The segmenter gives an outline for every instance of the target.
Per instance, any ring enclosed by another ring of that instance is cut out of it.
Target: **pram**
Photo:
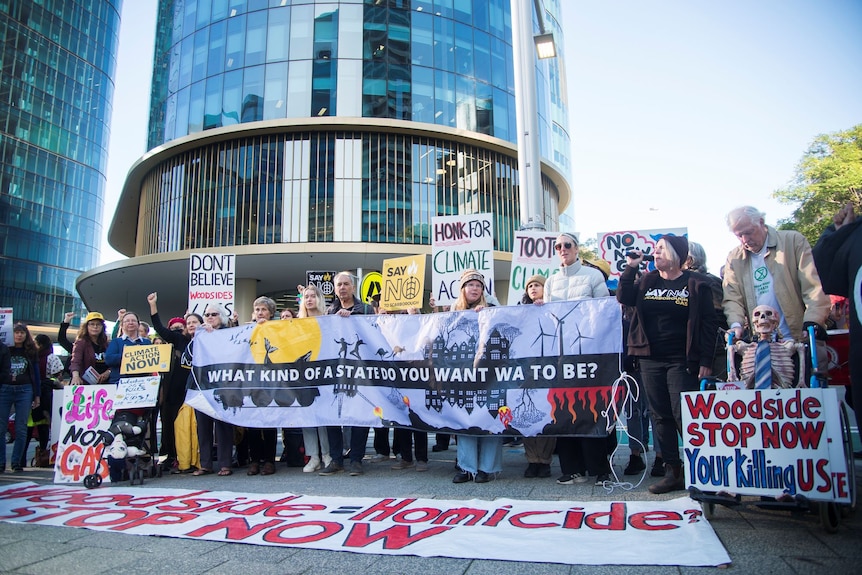
[[[112,423],[105,435],[105,446],[102,453],[102,459],[106,461],[112,484],[128,479],[131,485],[143,485],[145,476],[150,478],[161,476],[161,469],[154,454],[158,452],[155,437],[157,411],[154,407],[122,410],[115,413]],[[100,473],[86,475],[82,484],[89,489],[99,487],[103,481]]]
[[[706,459],[698,459],[698,469],[690,469],[686,466],[687,482],[690,498],[702,503],[704,515],[708,518],[714,517],[716,505],[735,507],[746,504],[752,504],[761,509],[787,510],[794,514],[814,513],[819,515],[821,525],[827,533],[836,533],[842,516],[847,516],[856,509],[856,485],[850,424],[846,404],[836,402],[834,394],[827,394],[825,389],[823,396],[824,403],[821,420],[827,419],[826,414],[835,412],[830,421],[840,420],[840,445],[835,451],[837,463],[846,465],[846,476],[837,488],[834,483],[831,490],[825,494],[809,490],[806,495],[789,489],[776,496],[752,495],[759,490],[777,489],[772,483],[792,475],[796,472],[796,480],[801,483],[803,465],[797,468],[783,467],[777,450],[759,449],[727,449],[727,454],[734,450],[736,458],[719,456],[715,459],[726,460],[724,475],[732,475],[736,469],[736,488],[714,492],[694,486],[721,485],[720,479],[707,470]],[[816,346],[809,344],[784,345],[785,356],[796,354],[799,358],[793,360],[794,375],[784,378],[784,389],[759,388],[754,380],[765,375],[780,377],[774,373],[769,373],[775,362],[762,368],[763,363],[750,357],[759,352],[754,348],[759,344],[749,344],[743,347],[747,352],[741,364],[734,352],[732,336],[729,336],[727,344],[728,362],[728,382],[702,381],[700,399],[709,398],[710,393],[725,394],[713,398],[717,406],[721,397],[725,400],[723,404],[740,411],[734,416],[738,421],[747,422],[750,418],[751,408],[743,409],[746,405],[744,400],[734,400],[734,381],[746,379],[746,371],[750,370],[748,385],[743,381],[737,388],[753,388],[758,400],[763,397],[763,404],[750,402],[749,406],[766,405],[769,400],[773,407],[787,397],[800,397],[800,390],[825,388],[828,380],[827,370],[819,370]],[[800,422],[792,421],[777,427],[777,423],[756,421],[747,428],[742,427],[746,422],[733,429],[748,429],[756,440],[762,430],[780,429],[792,435],[793,429],[803,429],[800,435],[817,428],[818,422],[813,427],[806,427]],[[693,452],[688,446],[696,443],[689,431],[698,432],[698,427],[690,428],[684,423],[684,439],[688,461],[695,461],[688,455]],[[746,475],[739,476],[740,468],[744,471],[754,468],[755,485],[745,485]],[[813,326],[808,328],[809,342],[815,342],[815,331]],[[788,357],[773,357],[774,361],[783,362],[784,368],[788,367]],[[744,466],[739,464],[739,452],[749,456]],[[777,433],[770,436],[774,442],[783,441],[783,437],[776,439]],[[744,365],[748,363],[736,377],[738,366]],[[811,473],[808,477],[810,481],[815,474]],[[834,411],[830,405],[838,405]],[[694,402],[698,399],[693,393]],[[832,481],[837,480],[833,473]],[[739,437],[736,446],[740,446]],[[777,355],[782,355],[779,348]]]

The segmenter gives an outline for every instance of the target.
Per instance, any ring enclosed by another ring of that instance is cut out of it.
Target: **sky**
[[[849,129],[862,120],[862,0],[618,0],[612,1],[560,0],[572,155],[572,198],[576,229],[583,241],[605,231],[688,228],[689,238],[705,246],[709,271],[717,274],[728,252],[738,243],[725,225],[725,214],[735,207],[750,204],[765,212],[768,225],[790,216],[796,206],[779,204],[771,195],[793,181],[797,165],[816,135]],[[107,233],[127,171],[145,153],[156,0],[125,0],[123,7],[110,144],[101,264],[124,258],[107,245]]]

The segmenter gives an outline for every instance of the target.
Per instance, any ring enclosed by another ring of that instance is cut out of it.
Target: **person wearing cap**
[[[567,301],[610,296],[603,273],[597,267],[585,265],[579,256],[579,244],[576,236],[568,231],[558,234],[554,247],[559,259],[559,269],[547,279],[544,288],[544,302]],[[610,466],[607,455],[607,439],[603,437],[564,437],[557,437],[556,444],[562,475],[557,479],[557,483],[563,485],[588,482],[590,475],[596,476],[596,485],[603,485],[610,477]]]
[[[72,385],[80,385],[88,382],[83,379],[84,375],[91,367],[99,374],[96,383],[106,383],[110,376],[110,370],[105,362],[105,354],[108,344],[106,326],[103,315],[98,312],[89,312],[79,328],[73,347],[69,368]]]
[[[453,477],[453,483],[460,484],[472,480],[478,483],[486,483],[496,474],[502,471],[502,451],[503,437],[489,435],[483,436],[457,435],[457,464],[460,471]],[[458,298],[450,307],[450,311],[462,311],[469,310],[478,312],[489,306],[485,296],[485,277],[476,269],[467,269],[462,272],[459,283],[460,288]]]
[[[742,339],[744,322],[758,305],[767,305],[779,311],[782,318],[779,327],[781,338],[807,342],[807,326],[814,325],[818,339],[825,336],[825,325],[830,312],[831,303],[822,286],[809,243],[801,233],[790,230],[779,231],[765,224],[764,213],[751,206],[743,206],[730,211],[727,216],[728,227],[741,243],[727,255],[723,281],[724,295],[722,306],[730,328],[736,339]]]
[[[528,465],[524,473],[525,478],[547,478],[551,476],[551,465],[556,444],[556,436],[539,436],[537,437],[524,437],[522,441]],[[544,288],[547,278],[540,274],[532,275],[526,282],[525,292],[521,299],[521,304],[527,305],[531,304],[540,305],[544,299]]]
[[[628,354],[637,357],[655,428],[654,432],[661,446],[665,469],[665,477],[649,487],[650,493],[659,494],[686,488],[678,442],[682,431],[681,408],[681,392],[698,391],[700,379],[711,376],[718,325],[711,289],[703,275],[683,268],[688,255],[688,241],[685,237],[667,234],[656,242],[654,270],[637,277],[644,255],[638,250],[631,251],[617,288],[616,297],[621,304],[634,308],[627,340]]]

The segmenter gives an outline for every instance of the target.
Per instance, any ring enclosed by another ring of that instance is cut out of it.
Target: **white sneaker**
[[[328,454],[325,455],[324,454],[322,458],[323,462],[323,466],[324,468],[329,466],[332,462],[332,457]]]
[[[305,473],[311,473],[316,471],[321,468],[321,460],[318,458],[311,458],[308,463],[304,466],[302,471]]]

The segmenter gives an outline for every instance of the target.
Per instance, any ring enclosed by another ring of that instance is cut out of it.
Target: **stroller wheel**
[[[98,474],[90,474],[84,477],[83,485],[88,489],[92,489],[96,488],[100,486],[102,482],[102,477]]]

